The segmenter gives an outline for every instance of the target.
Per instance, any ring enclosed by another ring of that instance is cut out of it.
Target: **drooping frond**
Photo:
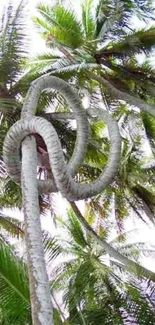
[[[36,74],[37,72],[42,73],[46,73],[48,71],[52,70],[53,65],[58,61],[56,60],[60,60],[60,57],[53,55],[53,53],[49,52],[50,53],[40,54],[36,57],[32,58],[29,63],[30,69],[30,73],[34,75],[34,73]]]
[[[123,38],[118,41],[111,42],[103,48],[98,51],[97,54],[98,59],[102,57],[102,58],[111,57],[115,57],[120,59],[124,57],[142,53],[148,53],[155,48],[155,27],[151,27],[148,29],[143,29],[136,31],[133,32],[127,35]]]
[[[5,92],[7,87],[12,88],[13,84],[19,77],[23,68],[25,61],[25,57],[28,52],[28,37],[26,36],[24,19],[25,11],[25,4],[23,0],[19,4],[17,8],[14,7],[12,2],[10,2],[7,8],[4,8],[3,17],[2,15],[0,30],[0,78],[1,84],[0,97],[4,97]],[[11,95],[11,90],[10,93]]]
[[[110,42],[105,48],[105,49],[99,51],[104,55],[102,56],[111,55],[120,58],[124,56],[128,56],[143,53],[148,53],[155,48],[155,28],[154,26],[147,29],[142,29],[137,31],[133,31],[133,32],[125,36],[122,40],[120,38],[119,42]]]

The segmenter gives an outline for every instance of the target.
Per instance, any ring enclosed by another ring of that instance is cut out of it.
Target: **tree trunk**
[[[37,170],[37,156],[35,140],[32,136],[25,138],[22,144],[22,186],[23,202],[25,225],[25,234],[27,251],[28,267],[29,276],[30,292],[31,305],[32,313],[32,320],[34,325],[53,325],[52,305],[47,273],[45,264],[43,247],[42,242],[42,236],[40,220],[40,213],[38,197]]]
[[[70,202],[70,204],[72,208],[78,219],[83,226],[87,233],[89,233],[102,248],[112,257],[116,260],[117,260],[122,264],[120,265],[122,268],[124,267],[132,273],[137,275],[138,276],[142,277],[146,277],[155,282],[155,273],[149,270],[137,263],[127,257],[123,255],[110,245],[109,243],[102,239],[98,235],[91,227],[81,213],[75,202]]]
[[[113,85],[107,80],[100,76],[98,75],[92,74],[88,77],[97,81],[104,86],[106,86],[109,92],[113,97],[124,101],[129,104],[137,107],[141,110],[150,114],[153,116],[155,116],[155,105],[153,105],[149,104],[137,97],[120,90]]]

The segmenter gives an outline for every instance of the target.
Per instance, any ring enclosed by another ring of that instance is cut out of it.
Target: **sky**
[[[37,3],[39,3],[42,1],[34,0],[29,0],[28,7],[28,13],[29,31],[32,39],[31,44],[31,55],[35,55],[41,52],[42,54],[45,50],[45,46],[44,42],[39,35],[31,19],[37,13],[36,8]],[[140,231],[139,232],[134,240],[147,241],[155,245],[155,231],[150,224],[149,229],[141,222],[137,221],[134,219],[126,222],[126,231],[137,227]],[[42,227],[47,230],[54,234],[56,233],[53,227],[53,222],[50,214],[47,216],[42,218]],[[60,193],[57,199],[55,199],[55,205],[59,205],[58,212],[62,217],[65,213],[67,205],[66,201],[64,199],[62,200]],[[23,215],[17,209],[11,210],[11,211],[7,209],[3,211],[10,215],[16,217],[23,220]],[[155,265],[152,260],[152,258],[148,258],[144,260],[145,266],[150,269],[155,271]],[[73,1],[74,6],[77,14],[79,10],[81,0]],[[42,3],[47,4],[53,4],[54,1],[50,0],[43,0]],[[84,204],[79,202],[79,206],[83,213],[84,208]],[[134,22],[136,27],[140,27],[139,22]],[[3,0],[0,4],[0,11],[4,4]],[[18,0],[13,0],[13,3],[18,3]],[[115,232],[111,235],[114,236]],[[141,28],[143,25],[141,22]]]
[[[31,17],[33,17],[37,14],[36,5],[41,3],[45,5],[51,5],[49,4],[55,5],[53,4],[58,1],[53,0],[41,0],[43,1],[37,0],[29,0],[28,9],[29,7],[29,24],[31,31],[32,42],[31,47],[31,51],[32,55],[34,52],[34,55],[41,52],[44,52],[44,50],[48,51],[47,50],[45,46],[44,40],[40,37],[38,31],[37,33],[37,29],[34,24],[31,20]],[[75,0],[71,2],[73,3],[72,7],[76,10],[74,11],[78,14],[80,10],[80,6],[81,0]],[[68,4],[72,1],[67,0],[65,1],[66,5],[68,2]],[[18,2],[18,0],[13,0],[16,1]],[[59,1],[60,3],[62,2],[60,1]]]

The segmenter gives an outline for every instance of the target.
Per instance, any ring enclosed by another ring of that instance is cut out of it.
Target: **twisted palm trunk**
[[[121,139],[116,121],[106,112],[101,109],[88,109],[87,112],[81,106],[79,99],[67,83],[58,78],[47,75],[34,81],[28,92],[22,112],[21,119],[12,126],[5,139],[3,150],[4,161],[6,165],[8,173],[15,182],[21,184],[21,166],[19,152],[22,142],[22,186],[25,227],[29,275],[32,313],[33,325],[53,325],[51,298],[45,263],[41,236],[40,215],[38,197],[38,192],[47,193],[60,191],[63,196],[71,202],[91,197],[101,192],[113,179],[119,167],[121,156]],[[43,118],[34,116],[41,91],[52,87],[62,93],[68,102],[72,109],[77,122],[77,137],[73,154],[68,164],[66,164],[60,142],[57,134],[52,124]],[[88,142],[89,130],[88,126],[87,115],[106,121],[108,125],[109,134],[111,142],[111,146],[107,165],[97,180],[89,184],[79,184],[75,182],[73,177],[78,166],[82,163]],[[36,177],[37,164],[36,143],[32,135],[37,133],[42,137],[48,150],[50,165],[53,174],[54,180],[38,181]],[[106,241],[102,241],[86,222],[77,210],[75,204],[73,203],[74,210],[86,229],[109,254],[120,262],[134,273],[138,268],[138,264],[126,258],[112,247]],[[153,272],[148,272],[141,265],[139,269],[144,275],[146,272],[153,281],[155,278]]]
[[[61,91],[69,102],[71,106],[74,106],[74,110],[78,112],[76,115],[79,128],[79,134],[77,138],[76,145],[70,164],[70,171],[72,175],[83,158],[88,140],[88,131],[86,115],[81,106],[77,97],[66,83],[56,78],[43,77],[32,84],[26,98],[21,117],[23,118],[19,121],[10,129],[5,141],[3,154],[7,169],[9,174],[17,183],[21,183],[22,187],[25,228],[25,236],[27,252],[30,292],[33,325],[53,325],[52,305],[50,291],[44,257],[40,220],[40,216],[38,196],[39,184],[36,177],[37,175],[37,156],[35,140],[33,136],[27,136],[30,134],[38,133],[47,139],[49,138],[50,147],[54,148],[54,153],[58,160],[61,147],[55,131],[50,129],[49,135],[46,131],[50,128],[50,124],[44,126],[43,119],[40,120],[33,117],[35,113],[39,97],[42,90],[52,86]],[[20,164],[19,151],[22,142],[22,174]],[[56,138],[52,144],[53,132]],[[42,129],[44,134],[40,134]],[[78,152],[77,154],[77,149],[82,149]],[[54,188],[56,184],[52,184]]]
[[[28,260],[28,264],[32,312],[33,325],[53,325],[51,297],[44,257],[41,235],[40,216],[38,197],[38,191],[45,193],[55,191],[60,191],[64,197],[71,201],[84,199],[96,195],[110,183],[117,172],[119,166],[121,154],[121,142],[117,122],[107,113],[100,109],[96,110],[90,109],[86,112],[81,105],[77,96],[66,82],[58,78],[46,75],[33,82],[27,95],[21,116],[21,120],[15,123],[10,129],[5,139],[3,150],[4,161],[6,165],[8,173],[15,182],[20,184],[22,179],[22,186],[26,241]],[[77,123],[77,138],[72,156],[68,164],[66,164],[60,142],[57,133],[51,124],[43,118],[34,116],[41,91],[52,87],[62,93],[71,107],[75,116]],[[82,163],[88,142],[88,127],[87,114],[97,117],[106,121],[108,126],[111,143],[111,147],[108,162],[106,167],[97,180],[89,184],[79,184],[75,182],[73,177],[78,166]],[[35,139],[30,135],[38,133],[43,139],[47,147],[51,169],[53,174],[54,180],[38,181],[36,177],[37,165],[37,156]],[[21,166],[19,152],[22,143],[22,178],[21,175]]]
[[[28,258],[28,263],[30,287],[33,325],[53,325],[51,297],[45,263],[41,236],[40,215],[38,197],[38,192],[47,193],[60,191],[63,196],[71,202],[91,197],[101,192],[113,179],[119,167],[121,156],[121,139],[116,121],[106,112],[101,109],[88,109],[86,112],[81,105],[77,96],[66,82],[58,78],[47,75],[34,81],[28,92],[22,112],[21,120],[15,123],[10,129],[5,139],[3,150],[4,161],[6,165],[8,173],[15,182],[21,184],[21,166],[19,154],[19,150],[22,143],[22,186],[26,241]],[[60,142],[57,134],[51,123],[41,117],[34,117],[41,90],[52,87],[61,92],[68,102],[72,109],[77,122],[77,137],[73,154],[68,164],[66,164]],[[88,142],[89,130],[88,126],[87,115],[107,122],[111,144],[107,166],[100,175],[97,180],[89,184],[79,184],[75,182],[73,177],[78,166],[82,163]],[[108,244],[106,241],[102,241],[81,216],[74,203],[72,204],[74,210],[87,230],[106,251],[134,273],[139,269],[142,274],[147,274],[153,281],[155,277],[153,272],[146,272],[147,270],[141,266],[125,257]],[[54,180],[38,181],[36,177],[37,163],[37,157],[35,140],[31,135],[37,133],[42,137],[47,147],[51,169],[53,174]]]

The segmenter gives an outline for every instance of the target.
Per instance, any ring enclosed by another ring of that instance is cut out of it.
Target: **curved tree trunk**
[[[52,306],[47,274],[45,264],[41,236],[40,215],[38,197],[38,188],[40,188],[40,184],[37,180],[37,158],[35,140],[30,135],[37,133],[43,138],[48,151],[51,169],[53,173],[57,192],[58,190],[69,200],[77,200],[91,197],[97,194],[109,184],[117,172],[119,166],[121,154],[121,140],[117,123],[108,113],[101,110],[88,109],[88,115],[96,117],[107,122],[108,126],[111,143],[110,153],[107,165],[99,178],[90,184],[79,184],[74,181],[73,177],[78,166],[82,163],[88,142],[89,129],[86,112],[81,105],[77,96],[67,83],[56,77],[46,75],[33,82],[26,97],[21,116],[21,120],[15,123],[10,129],[5,139],[3,150],[4,160],[6,164],[8,172],[12,179],[20,183],[21,167],[19,151],[22,142],[22,186],[25,221],[26,243],[27,245],[31,300],[33,325],[53,325],[52,312]],[[73,154],[67,166],[65,161],[59,138],[53,126],[47,121],[40,117],[34,117],[39,97],[42,91],[48,87],[53,87],[62,93],[67,100],[73,111],[76,117],[77,125],[77,138]],[[46,182],[48,187],[48,181],[43,182],[43,191],[45,194]],[[50,182],[49,190],[52,191],[52,182]]]
[[[23,202],[25,225],[25,234],[27,251],[28,267],[29,278],[30,288],[30,294],[33,325],[53,325],[52,305],[47,273],[45,264],[43,247],[41,238],[42,238],[41,226],[40,221],[40,213],[38,197],[37,170],[37,156],[35,140],[32,136],[25,138],[22,144],[22,186]]]

